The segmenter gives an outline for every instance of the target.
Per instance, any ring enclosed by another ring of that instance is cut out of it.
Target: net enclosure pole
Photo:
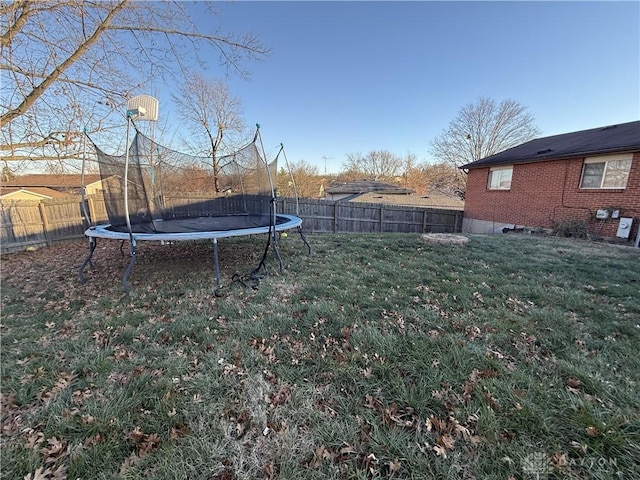
[[[84,129],[83,144],[83,152],[81,176],[81,208],[86,221],[90,227],[93,223],[90,218],[86,205],[85,173],[86,163],[86,149],[87,137],[86,128]],[[92,258],[96,245],[96,239],[89,237],[89,253],[85,260],[81,265],[78,271],[78,275],[81,283],[83,284],[87,281],[84,277],[84,268],[88,265],[93,271],[94,267],[92,262]]]
[[[130,134],[130,128],[132,111],[128,110],[127,113],[127,120],[126,143],[125,141],[126,148],[125,157],[124,180],[124,203],[125,217],[128,230],[130,236],[130,240],[132,240],[132,229],[131,225],[129,208],[128,195],[128,182],[129,160],[129,154],[130,150],[129,146]]]
[[[130,158],[130,147],[129,143],[130,133],[130,127],[133,122],[133,116],[136,115],[136,119],[156,121],[158,116],[158,100],[153,97],[145,95],[141,95],[128,100],[126,113],[127,119],[126,146],[125,158],[124,181],[124,206],[126,222],[129,234],[130,246],[130,262],[123,276],[122,282],[124,291],[128,294],[130,290],[128,279],[136,263],[136,240],[133,234],[130,217],[128,194],[128,177]]]
[[[93,224],[86,207],[86,195],[85,180],[86,158],[86,152],[87,140],[86,129],[85,127],[83,138],[83,154],[81,172],[81,205],[83,214],[89,226]]]

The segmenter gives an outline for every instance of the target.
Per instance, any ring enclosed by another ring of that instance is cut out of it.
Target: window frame
[[[512,181],[513,177],[513,165],[507,165],[509,166],[504,166],[490,167],[489,170],[487,182],[487,190],[496,191],[507,191],[511,190]],[[493,174],[495,172],[502,172],[504,171],[508,171],[511,173],[510,176],[509,183],[508,187],[499,186],[501,182],[496,185],[497,186],[492,186]]]
[[[633,160],[633,153],[625,153],[627,154],[606,155],[587,157],[585,157],[583,162],[582,167],[579,185],[579,190],[621,190],[626,189]],[[610,162],[619,162],[621,161],[628,162],[628,166],[624,182],[624,185],[609,186],[605,186]],[[599,186],[584,186],[586,166],[594,164],[605,164],[601,176]]]

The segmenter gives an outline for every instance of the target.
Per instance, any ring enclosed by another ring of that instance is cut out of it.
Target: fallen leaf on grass
[[[495,398],[491,393],[487,391],[485,394],[485,398],[488,402],[491,409],[496,412],[500,411],[500,406]]]
[[[126,438],[136,444],[140,444],[139,450],[141,455],[148,453],[159,445],[160,438],[156,433],[146,434],[140,430],[140,427],[136,426],[133,430],[126,435]]]
[[[38,467],[40,468],[36,469],[34,473],[25,475],[23,480],[46,480],[48,479],[48,475],[51,473],[51,469],[47,468],[45,471],[44,467]]]
[[[587,436],[593,438],[599,436],[600,432],[600,431],[597,427],[593,426],[590,426],[585,428],[585,432]]]
[[[87,448],[92,448],[92,447],[101,443],[105,441],[106,439],[104,435],[100,433],[99,433],[87,438],[84,442],[84,446]]]
[[[565,469],[568,465],[569,461],[568,460],[567,454],[558,452],[555,452],[551,459],[553,465],[556,469],[561,470]]]
[[[388,464],[390,476],[394,476],[399,471],[401,467],[401,463],[397,457],[395,460],[389,462],[389,464]]]
[[[129,455],[121,465],[119,471],[119,476],[124,476],[128,470],[134,466],[139,464],[143,461],[144,457],[148,456],[151,452],[159,446],[160,438],[156,433],[148,434],[143,433],[137,425],[132,431],[127,433],[126,438],[136,444],[139,444],[138,452],[134,452]]]
[[[306,462],[306,466],[316,469],[326,460],[328,460],[331,462],[335,459],[336,455],[335,453],[331,453],[326,447],[325,445],[320,445],[314,449],[312,457]]]
[[[566,385],[571,388],[576,389],[581,385],[581,381],[577,379],[573,378],[568,378],[566,381]]]
[[[581,391],[577,389],[569,386],[566,386],[566,390],[570,393],[577,395],[580,395]]]
[[[55,436],[47,440],[47,446],[40,449],[40,452],[45,456],[44,463],[55,463],[59,460],[69,455],[70,451],[70,447],[62,440],[58,440]]]
[[[47,391],[46,388],[39,393],[38,398],[43,401],[46,406],[60,393],[67,388],[76,377],[76,375],[63,372],[59,378],[51,389]]]
[[[185,436],[189,433],[189,428],[184,425],[180,424],[173,427],[172,428],[170,432],[170,439],[174,440]]]
[[[145,436],[144,432],[141,431],[140,427],[136,426],[134,429],[127,434],[127,439],[128,439],[135,443],[139,443],[142,442]]]
[[[66,480],[67,478],[66,471],[68,466],[64,465],[60,465],[54,469],[51,473],[49,479],[52,480]]]
[[[443,447],[439,445],[434,445],[433,447],[433,451],[435,452],[437,456],[441,456],[446,459],[447,457],[446,449]]]
[[[24,448],[29,449],[34,449],[40,444],[44,441],[45,437],[44,433],[40,432],[33,431],[27,434],[27,441],[24,446]]]
[[[272,394],[269,400],[269,406],[270,410],[274,410],[276,406],[285,404],[289,399],[291,395],[291,386],[287,385],[284,385],[276,392]]]
[[[140,449],[140,456],[146,455],[156,448],[160,444],[160,439],[158,435],[153,433],[147,436],[141,444]]]
[[[447,434],[446,434],[436,438],[436,443],[447,450],[453,450],[455,443],[455,439],[451,436]]]
[[[83,405],[84,401],[90,398],[94,395],[90,388],[85,388],[81,390],[77,390],[73,391],[72,396],[72,402],[76,405]]]

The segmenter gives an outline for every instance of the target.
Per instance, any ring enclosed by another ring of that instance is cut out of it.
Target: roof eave
[[[572,152],[554,155],[547,155],[534,158],[529,157],[525,158],[509,160],[509,159],[492,162],[478,163],[483,161],[481,160],[458,167],[460,169],[467,169],[483,168],[498,165],[507,165],[514,164],[531,163],[547,161],[560,160],[571,158],[575,158],[598,155],[602,155],[620,153],[632,153],[640,151],[640,145],[636,145],[631,147],[605,149],[601,149],[584,151]]]

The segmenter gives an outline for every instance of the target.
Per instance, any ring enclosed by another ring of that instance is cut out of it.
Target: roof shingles
[[[76,174],[64,174],[60,175],[42,174],[29,174],[16,177],[13,179],[2,183],[3,186],[32,187],[65,188],[80,188],[82,185],[82,175]],[[84,175],[84,186],[100,181],[101,177],[99,174],[88,174]]]

